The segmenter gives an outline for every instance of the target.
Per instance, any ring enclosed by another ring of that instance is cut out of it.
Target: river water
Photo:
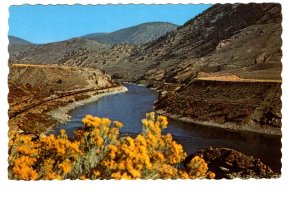
[[[242,133],[216,128],[203,126],[168,118],[168,128],[163,131],[163,133],[172,133],[173,137],[178,143],[182,144],[185,150],[189,154],[203,148],[210,146],[217,147],[226,147],[235,149],[249,155],[252,155],[261,159],[266,164],[270,166],[275,172],[280,172],[281,168],[281,136],[266,135],[251,133]],[[54,130],[65,129],[69,135],[82,125],[81,121],[84,116],[88,114],[101,117],[105,117],[122,122],[124,125],[120,132],[137,134],[137,133],[141,132],[141,119],[145,118],[145,113],[153,111],[153,104],[157,99],[158,95],[156,91],[144,87],[131,84],[124,84],[128,88],[128,92],[104,96],[97,101],[79,107],[70,112],[71,117],[71,121],[64,125],[59,126]]]

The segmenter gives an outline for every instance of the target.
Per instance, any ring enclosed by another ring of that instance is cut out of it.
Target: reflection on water
[[[169,123],[168,127],[163,133],[172,133],[172,134],[177,142],[182,144],[185,150],[189,154],[198,150],[209,146],[218,147],[226,147],[235,149],[249,155],[252,155],[260,158],[263,162],[272,167],[273,170],[280,172],[281,166],[281,137],[249,133],[249,134],[230,131],[218,128],[206,127],[194,124],[171,119],[168,119]],[[131,133],[137,133],[141,132],[141,119],[145,118],[145,113],[153,111],[153,104],[157,97],[157,93],[154,91],[143,87],[130,84],[124,85],[128,88],[128,92],[105,96],[95,102],[89,103],[74,110],[70,113],[72,117],[71,121],[64,125],[57,127],[56,130],[64,128],[69,133],[75,131],[78,127],[82,126],[81,120],[85,115],[89,114],[102,117],[107,117],[113,120],[117,120],[123,122],[125,126],[121,130],[122,132]]]
[[[204,127],[195,124],[187,123],[175,120],[169,120],[171,125],[168,129],[168,132],[173,133],[174,137],[177,142],[182,144],[187,153],[192,153],[202,148],[205,148],[209,146],[218,147],[225,147],[235,149],[244,153],[248,155],[252,155],[261,159],[263,162],[272,167],[273,171],[280,172],[281,166],[281,137],[279,136],[267,135],[251,133],[242,133],[231,131],[226,130],[219,128]]]

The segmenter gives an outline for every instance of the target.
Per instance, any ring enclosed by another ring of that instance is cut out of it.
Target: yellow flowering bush
[[[199,156],[193,158],[186,170],[182,163],[186,156],[182,146],[174,141],[171,134],[162,135],[162,130],[166,128],[168,124],[167,118],[163,116],[155,116],[154,112],[146,114],[146,119],[142,120],[143,131],[135,137],[121,137],[118,132],[124,125],[120,122],[116,121],[112,122],[109,118],[101,118],[88,115],[82,119],[84,127],[74,132],[74,136],[71,140],[63,129],[58,135],[47,135],[36,136],[9,132],[9,166],[8,170],[10,179],[27,180],[37,180],[42,179],[46,180],[59,179],[157,179],[161,179],[214,178],[214,174],[208,170],[207,163]]]

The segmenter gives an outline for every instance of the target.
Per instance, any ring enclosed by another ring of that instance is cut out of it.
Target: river
[[[168,119],[169,123],[168,128],[163,131],[163,133],[172,133],[175,139],[178,143],[182,144],[185,150],[189,154],[203,148],[210,146],[217,147],[226,147],[235,149],[249,155],[252,155],[261,159],[266,164],[270,166],[274,171],[279,172],[281,171],[281,137],[279,136],[250,133],[242,133],[211,127],[207,127],[177,120],[172,119]],[[124,125],[120,132],[135,134],[141,132],[141,119],[145,118],[145,113],[153,111],[153,104],[157,99],[158,95],[156,91],[144,87],[131,84],[123,84],[128,88],[128,92],[104,96],[97,101],[84,105],[75,109],[70,112],[71,120],[66,124],[56,127],[56,129],[54,130],[65,129],[69,135],[71,133],[82,125],[81,120],[85,115],[90,114],[95,116],[106,117],[115,120],[121,121]]]

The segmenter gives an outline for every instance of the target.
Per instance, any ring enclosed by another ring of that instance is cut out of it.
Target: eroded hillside
[[[111,80],[110,76],[96,69],[82,68],[76,68],[64,66],[52,65],[39,65],[15,64],[10,66],[10,70],[8,82],[9,88],[8,100],[9,106],[10,127],[12,130],[32,132],[46,132],[50,130],[52,125],[56,124],[57,122],[48,112],[70,103],[86,99],[94,95],[112,90],[117,90],[122,89],[120,85]]]
[[[97,42],[91,40],[76,38],[65,41],[53,43],[37,45],[9,45],[9,51],[10,55],[9,62],[11,64],[17,63],[36,64],[54,64],[65,65],[75,67],[92,67],[100,69],[104,69],[106,66],[111,65],[125,59],[134,52],[137,47],[128,45],[115,45],[101,44]]]
[[[282,30],[281,23],[281,8],[279,4],[216,4],[205,12],[199,15],[174,31],[169,33],[150,44],[144,47],[144,51],[135,59],[139,61],[144,60],[140,65],[145,65],[147,73],[140,80],[154,81],[179,82],[186,81],[186,78],[192,78],[197,76],[201,72],[223,74],[227,73],[234,74],[243,78],[274,79],[280,79],[281,65],[281,34]]]

